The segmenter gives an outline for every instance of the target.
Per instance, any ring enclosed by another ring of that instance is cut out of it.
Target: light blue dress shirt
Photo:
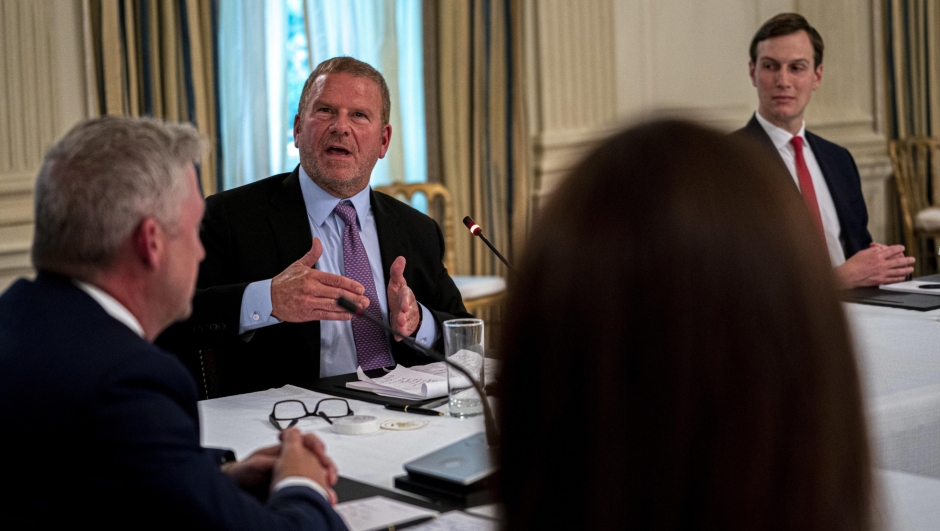
[[[361,239],[369,259],[383,320],[389,323],[387,295],[377,232],[370,201],[370,186],[345,200],[334,197],[315,184],[301,166],[298,173],[312,236],[320,239],[323,250],[315,268],[321,271],[345,276],[343,257],[343,234],[346,223],[332,211],[341,200],[351,202],[356,209]],[[358,365],[351,321],[325,321],[320,321],[320,378],[355,372]],[[239,334],[280,323],[272,314],[271,279],[250,283],[244,292],[241,305]],[[430,311],[419,303],[422,314],[422,322],[415,340],[424,345],[432,345],[438,337],[434,319]]]

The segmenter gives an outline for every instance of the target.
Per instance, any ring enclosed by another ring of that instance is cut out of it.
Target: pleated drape
[[[200,182],[204,195],[211,195],[217,191],[218,160],[217,88],[215,72],[215,8],[213,0],[83,0],[84,43],[89,115],[151,116],[177,122],[192,122],[213,148],[204,155],[199,168]]]
[[[437,24],[437,98],[438,124],[436,142],[429,142],[439,153],[441,180],[453,196],[455,224],[460,228],[463,216],[470,215],[482,226],[489,239],[511,259],[514,254],[513,243],[524,235],[529,217],[529,185],[522,78],[522,2],[517,0],[471,0],[462,2],[440,2],[434,8]],[[479,240],[459,231],[454,246],[456,262],[455,275],[505,275],[505,268]]]
[[[886,91],[887,131],[889,139],[899,139],[914,136],[940,136],[940,0],[885,0]]]

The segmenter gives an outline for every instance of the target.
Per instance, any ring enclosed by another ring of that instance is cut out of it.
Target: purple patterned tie
[[[360,237],[355,207],[347,202],[340,202],[333,210],[346,224],[343,234],[343,255],[345,276],[360,283],[365,289],[365,294],[371,302],[365,311],[377,318],[382,319],[379,301],[368,257]],[[385,331],[365,319],[353,318],[351,323],[357,352],[358,362],[363,370],[367,370],[394,365],[389,349]]]

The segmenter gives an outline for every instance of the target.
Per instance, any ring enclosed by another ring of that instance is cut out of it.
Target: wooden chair
[[[374,187],[375,191],[384,193],[410,204],[415,194],[424,194],[428,199],[429,211],[433,213],[434,200],[439,197],[443,200],[443,219],[441,223],[445,241],[444,265],[450,271],[454,271],[454,220],[452,214],[452,199],[446,187],[437,183],[413,183],[411,184],[396,184]],[[506,282],[501,276],[451,276],[461,293],[466,309],[475,315],[490,310],[497,310],[506,297]]]
[[[916,258],[915,267],[915,277],[924,274],[925,240],[940,237],[940,138],[913,137],[906,139],[890,141],[888,147],[901,206],[904,229],[905,244],[908,252]]]

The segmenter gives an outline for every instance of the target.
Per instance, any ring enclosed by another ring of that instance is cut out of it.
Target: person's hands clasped
[[[325,489],[329,496],[329,502],[334,505],[337,501],[336,495],[331,487],[335,484],[338,477],[335,465],[326,455],[324,445],[312,434],[302,434],[297,428],[288,428],[280,433],[281,444],[279,457],[274,465],[271,482],[272,487],[281,480],[288,477],[297,476],[309,478]]]
[[[904,246],[900,245],[887,246],[873,242],[870,247],[855,254],[842,265],[833,269],[833,273],[836,284],[839,289],[847,289],[857,287],[882,285],[902,281],[914,271],[912,265],[916,259],[904,255]]]
[[[421,319],[421,311],[413,292],[408,286],[403,276],[406,260],[403,256],[398,256],[391,266],[387,291],[387,297],[389,309],[390,325],[395,330],[405,336],[412,336],[419,327]],[[395,341],[400,341],[400,337],[395,336]]]
[[[349,320],[353,315],[337,305],[336,299],[342,296],[352,301],[362,308],[366,308],[370,301],[364,294],[364,287],[354,280],[341,276],[313,269],[322,252],[322,244],[318,238],[313,238],[311,249],[302,257],[272,279],[271,287],[272,315],[281,321],[292,322],[304,322],[318,320]]]
[[[254,452],[245,459],[227,464],[223,467],[223,471],[234,479],[241,488],[263,501],[271,483],[272,472],[281,450],[280,444],[260,449]]]

